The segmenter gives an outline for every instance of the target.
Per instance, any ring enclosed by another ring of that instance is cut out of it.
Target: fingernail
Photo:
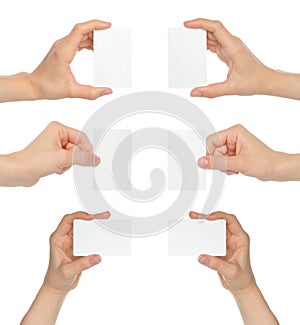
[[[189,216],[194,219],[198,219],[199,217],[199,213],[192,211],[190,211]]]
[[[104,212],[92,215],[93,218],[96,219],[108,219],[110,216],[110,212],[108,211],[106,211]]]
[[[198,161],[199,166],[203,168],[207,168],[209,163],[209,161],[207,157],[201,157]]]
[[[101,160],[100,159],[98,156],[94,155],[94,166],[95,166],[99,165]]]
[[[207,266],[208,264],[209,266],[209,258],[205,256],[199,256],[198,261],[202,264]]]
[[[194,90],[191,92],[191,96],[194,97],[201,97],[201,95],[200,91],[196,90]]]
[[[112,90],[110,89],[105,89],[102,94],[104,95],[108,95],[112,93]]]
[[[100,263],[101,259],[102,258],[98,255],[96,256],[92,256],[90,260],[91,265],[96,265]]]

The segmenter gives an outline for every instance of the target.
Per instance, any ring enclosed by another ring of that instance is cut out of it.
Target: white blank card
[[[93,254],[99,254],[107,256],[131,256],[131,238],[129,237],[121,236],[110,231],[99,225],[100,221],[105,227],[106,223],[108,228],[110,223],[116,222],[121,224],[123,230],[125,226],[130,234],[131,223],[127,221],[101,220],[102,221],[89,220],[91,221],[81,220],[74,220],[73,225],[73,252],[74,256],[85,256]]]
[[[189,88],[206,84],[206,77],[207,73],[206,62],[206,31],[201,29],[173,28],[169,28],[168,33],[168,62],[169,84],[169,88]]]
[[[127,88],[131,87],[131,30],[128,28],[111,28],[103,30],[94,30],[94,81],[96,85],[120,88]]]
[[[197,256],[201,254],[206,254],[214,256],[226,256],[226,221],[223,219],[211,221],[207,220],[188,220],[184,219],[173,227],[169,229],[168,236],[168,254],[171,256]]]

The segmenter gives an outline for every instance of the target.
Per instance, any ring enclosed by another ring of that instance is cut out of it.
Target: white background
[[[300,71],[300,49],[298,40],[300,23],[297,2],[292,0],[267,2],[255,0],[246,2],[229,0],[193,1],[120,1],[40,1],[34,0],[20,1],[12,0],[1,3],[0,16],[1,48],[0,73],[4,75],[24,71],[32,71],[41,60],[55,40],[66,35],[75,23],[97,18],[112,21],[114,25],[134,28],[134,87],[129,90],[116,90],[114,95],[91,102],[73,99],[50,101],[9,103],[0,105],[0,153],[7,153],[24,148],[52,119],[80,129],[90,115],[108,101],[123,94],[139,90],[167,90],[167,48],[165,36],[169,26],[180,26],[185,19],[204,17],[221,20],[232,33],[241,37],[261,60],[272,67],[295,72]],[[100,265],[84,274],[77,289],[68,296],[59,317],[58,324],[166,324],[241,324],[241,319],[233,299],[221,286],[215,273],[200,265],[195,258],[167,258],[164,235],[139,240],[132,257],[112,258],[106,257]],[[226,186],[217,210],[235,213],[251,237],[252,264],[257,281],[272,309],[283,325],[300,323],[298,293],[300,288],[298,258],[300,244],[299,231],[299,183],[265,183],[242,176],[226,177]],[[48,260],[48,238],[64,214],[82,209],[76,196],[71,171],[62,176],[55,175],[43,179],[33,188],[0,188],[1,209],[0,248],[1,256],[0,297],[1,303],[0,324],[15,324],[19,322],[31,303],[43,280]],[[228,97],[211,100],[195,98],[190,100],[200,107],[220,130],[240,122],[274,149],[290,152],[300,152],[299,135],[300,103],[292,100],[258,96],[254,97]],[[74,63],[74,71],[79,81],[92,83],[92,54],[81,52]],[[208,58],[208,82],[225,79],[227,69],[211,53]],[[189,90],[171,90],[177,94],[189,98]]]

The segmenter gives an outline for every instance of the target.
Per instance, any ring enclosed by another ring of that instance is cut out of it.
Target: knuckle
[[[70,214],[68,214],[64,215],[64,217],[62,218],[62,222],[63,222],[67,221],[70,217]]]
[[[234,39],[236,43],[242,44],[242,40],[238,37],[237,36],[233,36]]]
[[[56,128],[60,126],[61,124],[57,121],[53,121],[49,123],[47,127],[48,128],[52,128],[50,129],[55,128]]]
[[[55,42],[53,46],[53,56],[58,60],[59,60],[64,57],[63,49],[58,42]]]
[[[79,262],[81,271],[82,269],[86,269],[88,266],[87,260],[86,259],[81,259]]]
[[[233,128],[240,130],[243,130],[244,128],[242,124],[235,124]]]
[[[52,48],[54,51],[59,47],[60,43],[61,40],[57,40],[53,43]]]
[[[206,141],[206,146],[209,146],[212,140],[212,135],[208,135],[210,136],[207,136]]]
[[[229,215],[232,219],[237,220],[237,217],[233,214],[229,214]]]
[[[248,233],[244,231],[244,239],[246,244],[250,244],[250,237]]]
[[[210,88],[208,89],[207,90],[206,97],[211,99],[212,98],[216,97],[215,96],[215,90]]]
[[[49,239],[50,246],[54,246],[55,245],[57,240],[56,233],[54,233],[56,232],[52,233]]]
[[[95,100],[97,97],[96,91],[92,88],[91,88],[89,89],[88,90],[86,96],[87,99],[90,100]]]
[[[207,136],[206,141],[206,145],[207,147],[211,145],[213,142],[213,141],[215,134],[209,134],[211,135]]]
[[[219,28],[223,27],[223,26],[222,22],[218,20],[214,20],[214,24],[215,24],[217,28]]]
[[[82,27],[82,23],[78,23],[74,25],[73,30],[74,32],[78,32],[81,31]]]

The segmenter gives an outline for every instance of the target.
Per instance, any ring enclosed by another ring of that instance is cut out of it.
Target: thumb
[[[198,164],[201,168],[206,169],[210,169],[224,171],[241,172],[240,167],[241,163],[240,162],[240,157],[236,156],[222,156],[211,155],[202,157],[198,160]]]
[[[92,153],[93,152],[88,152],[80,150],[81,151],[77,151],[71,152],[70,153],[72,156],[72,165],[87,166],[97,166],[100,162],[100,158]]]
[[[101,262],[101,258],[100,255],[89,255],[91,256],[82,257],[78,258],[78,259],[71,263],[67,266],[68,270],[68,273],[73,277],[90,268],[100,263]]]
[[[215,257],[207,255],[200,255],[198,259],[199,263],[208,267],[209,268],[214,270],[222,274],[227,277],[231,275],[234,271],[235,267],[235,265],[229,263],[218,257]]]
[[[73,89],[71,97],[74,98],[82,98],[86,99],[93,100],[104,95],[107,95],[112,93],[112,91],[110,88],[104,87],[95,87],[87,85],[83,85],[77,84]]]
[[[194,97],[202,97],[213,98],[221,96],[233,94],[231,89],[228,85],[227,81],[225,81],[221,83],[217,83],[206,86],[194,88],[191,92],[191,96]]]

